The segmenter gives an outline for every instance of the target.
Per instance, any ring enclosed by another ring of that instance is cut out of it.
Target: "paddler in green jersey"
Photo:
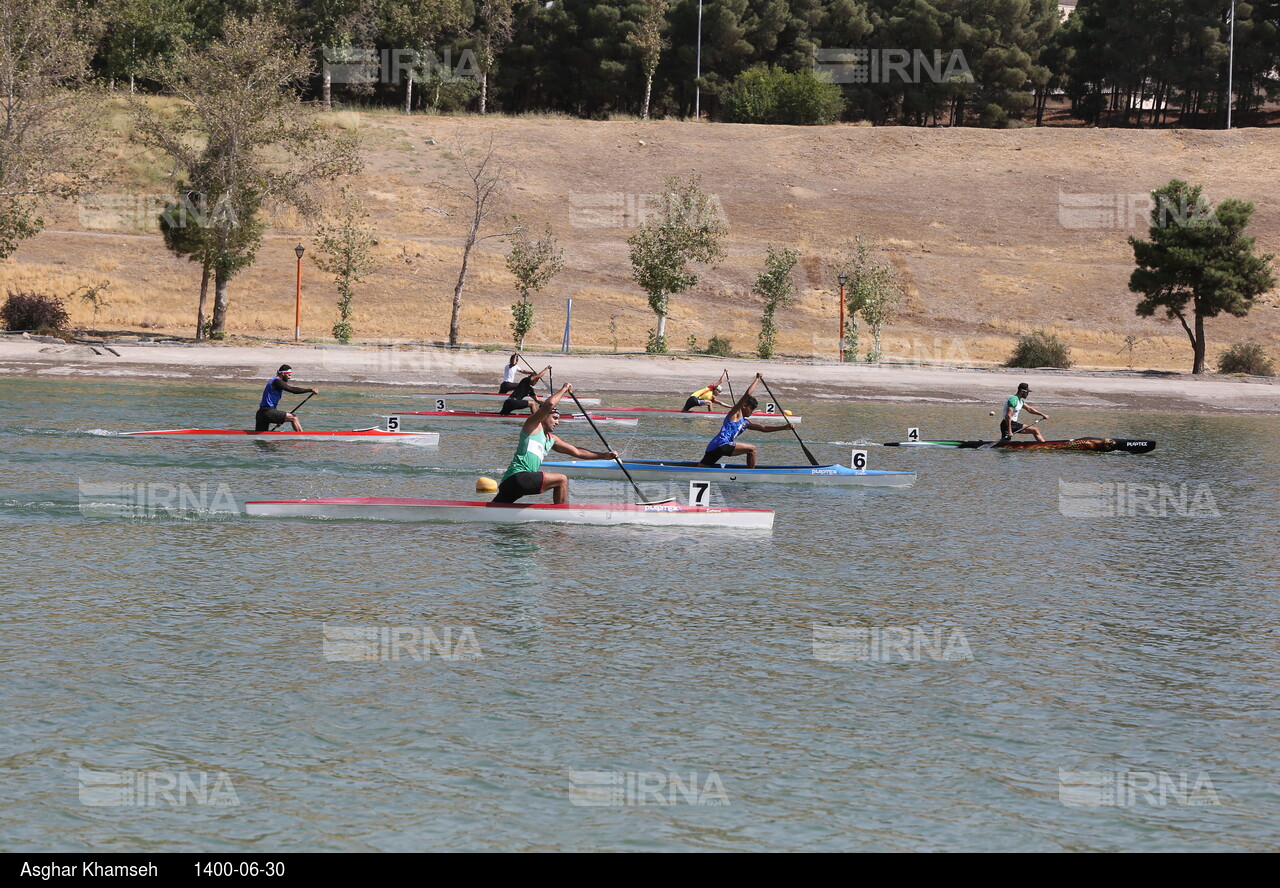
[[[1036,441],[1042,443],[1046,440],[1040,430],[1034,426],[1024,425],[1018,421],[1020,413],[1024,408],[1028,412],[1047,419],[1048,415],[1026,404],[1026,399],[1031,390],[1027,383],[1020,383],[1015,395],[1008,398],[1004,405],[1001,423],[1001,442],[1011,441],[1013,434],[1024,433],[1033,435]]]
[[[524,496],[553,492],[553,504],[564,504],[567,500],[568,478],[563,474],[540,471],[541,463],[551,449],[579,459],[617,459],[617,451],[595,452],[566,443],[552,433],[561,419],[557,407],[562,396],[573,390],[571,384],[565,384],[560,390],[544,401],[523,425],[515,454],[499,484],[494,503],[512,503]]]

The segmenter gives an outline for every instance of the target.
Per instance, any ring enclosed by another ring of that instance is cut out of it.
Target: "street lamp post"
[[[295,312],[295,342],[300,342],[301,320],[301,282],[302,260],[305,248],[300,244],[295,247],[295,252],[297,259],[297,278]]]
[[[839,338],[838,336],[839,349],[838,362],[844,362],[845,346],[845,326],[844,319],[845,297],[845,287],[849,276],[843,272],[838,275],[838,280],[840,289],[839,296],[839,301],[840,305],[839,310]]]

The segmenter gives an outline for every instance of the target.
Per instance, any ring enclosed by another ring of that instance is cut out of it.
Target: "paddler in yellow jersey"
[[[549,451],[553,450],[580,459],[617,459],[617,451],[598,452],[578,447],[563,441],[553,433],[561,418],[557,406],[562,396],[573,390],[571,384],[565,384],[560,390],[544,401],[523,425],[515,454],[499,484],[494,503],[513,503],[523,497],[552,491],[554,504],[564,504],[567,500],[568,477],[563,474],[540,471],[541,463]]]
[[[715,396],[721,392],[721,388],[727,378],[727,371],[724,371],[719,379],[714,383],[691,394],[683,407],[681,412],[690,412],[698,408],[705,406],[709,413],[713,403],[729,409],[733,406],[719,400]]]

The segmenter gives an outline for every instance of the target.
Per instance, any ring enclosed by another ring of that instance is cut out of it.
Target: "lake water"
[[[3,552],[3,851],[143,850],[1280,850],[1280,605],[1276,529],[1280,521],[1278,419],[1051,410],[1050,437],[1092,435],[1157,439],[1151,455],[1045,454],[868,448],[871,468],[917,470],[914,489],[868,491],[782,486],[716,490],[720,503],[776,509],[772,533],[546,526],[424,525],[255,519],[238,513],[245,499],[369,495],[472,499],[477,475],[500,476],[515,444],[516,426],[409,423],[442,433],[440,446],[134,440],[113,433],[148,428],[247,427],[259,392],[241,385],[0,379],[0,548]],[[858,442],[901,441],[910,425],[935,438],[991,438],[997,421],[982,407],[794,403],[803,437],[819,458],[846,463]],[[325,387],[300,413],[308,428],[365,427],[412,400],[402,393]],[[643,419],[638,428],[605,430],[635,458],[697,458],[713,425]],[[804,462],[791,434],[748,434],[766,462]],[[607,482],[574,482],[574,499],[616,499],[627,491]],[[120,500],[178,505],[130,516]],[[591,447],[591,429],[562,429],[567,439]]]

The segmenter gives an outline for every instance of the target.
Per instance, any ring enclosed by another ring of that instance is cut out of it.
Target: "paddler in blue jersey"
[[[557,407],[562,396],[573,390],[571,384],[565,384],[560,390],[544,401],[523,425],[515,455],[500,481],[494,503],[513,503],[522,497],[552,491],[555,505],[567,502],[568,477],[563,474],[540,471],[541,463],[549,451],[553,450],[580,459],[617,459],[617,451],[595,452],[566,443],[552,433],[561,419]]]
[[[732,456],[747,455],[747,468],[754,468],[756,464],[756,445],[736,443],[736,438],[746,429],[767,433],[789,429],[787,425],[775,426],[766,426],[750,422],[749,418],[759,405],[752,392],[763,377],[758,372],[743,396],[726,416],[719,432],[709,443],[699,465],[704,466],[715,466],[722,460]]]
[[[299,394],[307,393],[318,394],[318,390],[290,385],[292,370],[290,365],[285,364],[280,367],[276,375],[265,386],[255,422],[255,432],[264,432],[274,425],[290,422],[295,432],[303,431],[297,417],[278,408],[279,402],[284,392]]]
[[[1027,383],[1020,383],[1015,395],[1008,398],[1003,407],[1001,423],[1001,442],[1011,441],[1014,434],[1025,433],[1033,435],[1036,441],[1042,443],[1046,440],[1040,430],[1033,425],[1024,425],[1018,421],[1021,411],[1025,409],[1028,413],[1035,414],[1047,420],[1048,415],[1026,404],[1026,399],[1031,390]]]

